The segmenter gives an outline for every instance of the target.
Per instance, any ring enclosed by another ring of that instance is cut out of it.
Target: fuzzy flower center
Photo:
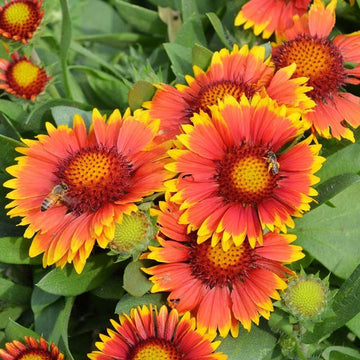
[[[308,84],[314,88],[307,94],[315,101],[325,101],[331,98],[333,93],[336,93],[343,84],[346,77],[343,58],[339,49],[330,41],[325,38],[312,37],[308,35],[300,35],[296,38],[286,42],[274,50],[273,59],[277,69],[296,63],[297,67],[293,77],[309,77]]]
[[[174,344],[170,342],[163,339],[152,338],[142,341],[137,345],[133,349],[127,358],[130,360],[181,360],[185,354],[181,355],[178,351]]]
[[[315,316],[323,310],[324,304],[326,300],[326,291],[324,287],[321,282],[312,278],[307,279],[299,279],[292,284],[289,285],[286,296],[286,303],[291,310],[295,311],[298,315],[307,317],[311,318],[311,317]]]
[[[39,68],[30,62],[25,60],[23,60],[16,63],[15,64],[12,69],[12,74],[17,84],[22,87],[26,87],[28,86],[36,80],[39,72]]]
[[[121,223],[116,223],[115,230],[114,239],[109,245],[111,249],[121,252],[126,252],[130,251],[138,246],[143,244],[145,245],[147,241],[147,237],[149,229],[149,223],[145,215],[140,213],[133,213],[130,215],[124,214]]]
[[[266,149],[261,147],[242,145],[233,148],[225,154],[224,158],[217,164],[217,173],[216,177],[219,187],[219,195],[222,196],[225,202],[249,204],[257,204],[272,194],[273,190],[276,186],[276,181],[278,176],[269,170],[269,162]]]
[[[250,86],[245,83],[239,82],[239,83],[232,81],[228,80],[224,80],[215,82],[201,88],[199,92],[197,97],[191,105],[190,117],[194,113],[198,113],[201,109],[205,112],[210,113],[209,106],[216,105],[219,99],[224,101],[225,95],[229,95],[233,96],[236,100],[240,101],[242,95],[245,94],[249,98],[254,94],[254,90]]]
[[[106,203],[113,203],[121,199],[129,191],[130,181],[133,175],[131,163],[123,156],[117,152],[115,148],[109,148],[101,146],[93,146],[81,149],[77,152],[69,156],[66,160],[59,164],[59,169],[57,173],[60,182],[66,184],[68,188],[64,202],[70,211],[78,215],[89,212],[95,212]]]
[[[202,281],[203,283],[211,288],[215,286],[223,287],[224,286],[230,286],[237,281],[241,281],[248,271],[256,267],[256,255],[254,249],[246,242],[239,246],[232,245],[229,250],[225,251],[221,248],[221,243],[213,247],[206,242],[199,245],[194,241],[189,253],[189,261],[193,276]]]
[[[31,1],[26,1],[21,2],[16,1],[5,5],[0,14],[0,28],[2,31],[7,33],[11,36],[16,36],[20,38],[30,38],[29,34],[35,31],[41,20],[42,16],[42,12],[38,11],[37,4]]]
[[[21,59],[10,64],[6,72],[8,86],[7,90],[17,96],[23,97],[27,99],[33,99],[43,91],[48,81],[48,78],[44,69],[40,68],[27,59]]]
[[[39,349],[31,349],[23,351],[18,357],[17,355],[16,360],[50,360],[52,359],[51,354],[47,351],[46,351]]]

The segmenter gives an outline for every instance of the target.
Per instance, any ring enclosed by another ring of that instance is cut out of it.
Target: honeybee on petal
[[[273,174],[276,175],[279,173],[279,163],[277,162],[277,158],[275,153],[271,151],[268,151],[267,157],[266,159],[269,164],[269,172],[271,168]]]
[[[42,212],[46,211],[52,207],[57,203],[62,200],[68,189],[67,185],[63,183],[61,183],[54,186],[50,193],[46,196],[41,205],[41,210]]]

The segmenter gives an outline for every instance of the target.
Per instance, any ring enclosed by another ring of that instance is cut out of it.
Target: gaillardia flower
[[[262,37],[265,39],[269,38],[273,33],[280,34],[286,29],[293,25],[293,15],[301,15],[307,12],[308,6],[311,0],[249,0],[242,8],[235,19],[235,26],[240,26],[244,24],[244,29],[254,28],[253,29],[256,36],[262,33]]]
[[[12,0],[9,2],[5,0],[5,5],[0,7],[0,33],[3,37],[17,41],[21,41],[24,45],[32,38],[34,33],[40,24],[44,14],[44,10],[41,10],[42,0]]]
[[[233,97],[227,97],[224,102],[219,101],[219,106],[213,106],[211,116],[204,112],[195,115],[192,119],[193,125],[183,125],[184,133],[176,137],[184,148],[169,150],[169,154],[175,161],[165,166],[174,173],[179,173],[179,177],[165,183],[170,193],[175,193],[171,199],[185,209],[179,220],[183,224],[188,224],[189,231],[197,230],[199,244],[211,237],[214,246],[221,239],[224,250],[228,249],[233,241],[238,247],[247,236],[253,248],[256,242],[261,244],[263,229],[266,225],[271,231],[276,227],[286,232],[286,226],[294,227],[292,216],[299,216],[310,208],[311,196],[318,194],[312,187],[319,179],[313,175],[321,166],[324,159],[318,156],[320,145],[310,145],[312,137],[306,139],[291,148],[285,149],[303,131],[299,113],[286,114],[286,107],[277,105],[275,101],[267,97],[263,98],[255,94],[250,102],[244,95],[238,103]]]
[[[344,123],[345,119],[354,129],[360,125],[360,98],[343,90],[345,84],[360,84],[360,32],[337,36],[332,40],[328,37],[335,23],[335,14],[336,0],[331,0],[326,8],[321,0],[315,0],[308,13],[300,17],[294,18],[295,25],[284,33],[285,40],[273,48],[273,59],[278,69],[293,63],[297,65],[294,76],[304,76],[309,78],[308,84],[313,88],[308,94],[316,103],[314,111],[304,114],[303,119],[312,127],[313,131],[326,138],[333,137],[337,139],[345,138],[354,141],[354,134]],[[352,63],[355,67],[347,68],[345,63]]]
[[[151,121],[146,111],[136,110],[133,117],[128,110],[122,118],[118,110],[113,111],[107,122],[95,108],[93,112],[92,125],[88,134],[83,120],[79,115],[75,115],[73,129],[61,125],[56,128],[48,122],[47,127],[48,135],[39,135],[37,140],[22,140],[26,146],[16,150],[25,155],[17,158],[17,164],[6,169],[15,178],[8,181],[3,185],[15,190],[8,193],[7,197],[14,200],[5,207],[12,208],[8,213],[11,217],[19,216],[23,218],[20,225],[28,225],[24,235],[28,239],[35,235],[30,248],[30,257],[44,253],[43,266],[54,264],[63,267],[68,262],[73,262],[77,273],[81,272],[96,240],[100,247],[105,248],[114,237],[115,223],[121,221],[123,215],[137,210],[135,203],[144,197],[163,189],[163,182],[167,174],[163,162],[166,152],[162,145],[154,146],[152,141],[158,131],[159,121]]]
[[[159,204],[160,210],[156,212],[160,229],[158,239],[160,247],[148,247],[152,251],[142,256],[163,263],[141,270],[151,275],[150,280],[154,283],[151,292],[163,291],[170,292],[168,299],[170,306],[174,307],[181,313],[189,311],[196,317],[199,329],[213,333],[218,331],[224,338],[230,330],[233,336],[237,336],[239,321],[247,330],[251,329],[251,322],[258,324],[260,315],[269,318],[270,313],[273,309],[271,298],[280,299],[278,291],[286,288],[285,275],[293,273],[283,265],[301,259],[304,255],[299,246],[291,245],[297,236],[270,232],[264,235],[263,246],[250,247],[247,241],[236,247],[233,243],[228,250],[224,251],[219,243],[213,247],[207,242],[197,244],[195,231],[188,233],[186,226],[178,223],[182,212],[176,204],[166,201]]]
[[[46,341],[40,336],[39,342],[32,337],[25,336],[26,345],[16,340],[6,343],[5,346],[6,350],[0,348],[0,359],[5,360],[35,359],[38,360],[63,360],[64,356],[52,342],[49,349]]]
[[[304,94],[312,88],[303,85],[308,79],[304,77],[290,79],[295,71],[295,64],[276,72],[274,70],[274,65],[269,58],[265,60],[265,46],[256,46],[250,49],[245,45],[240,50],[236,44],[231,51],[223,49],[213,54],[210,66],[206,72],[196,66],[193,67],[195,78],[188,75],[185,78],[189,86],[178,84],[175,88],[166,84],[160,84],[152,101],[144,103],[144,107],[149,108],[152,118],[161,120],[160,130],[165,140],[172,139],[181,132],[181,125],[191,123],[192,114],[202,111],[210,113],[209,106],[216,105],[219,100],[223,100],[226,95],[231,95],[239,101],[243,94],[250,98],[256,93],[264,90],[269,96],[280,104],[305,110],[314,106],[313,102]]]
[[[162,359],[171,360],[226,360],[228,356],[222,353],[213,353],[220,344],[220,341],[212,342],[215,336],[200,334],[196,327],[195,319],[190,317],[190,313],[186,313],[180,320],[176,309],[171,309],[170,314],[164,304],[158,311],[156,306],[150,305],[149,308],[145,305],[142,307],[132,308],[129,316],[125,314],[119,316],[120,323],[110,320],[115,330],[108,329],[108,335],[100,335],[102,342],[97,342],[96,346],[99,350],[88,354],[88,357],[93,360],[111,360],[115,359],[122,360]]]
[[[47,75],[44,69],[39,67],[29,60],[26,56],[20,57],[18,53],[11,54],[12,62],[4,59],[0,59],[0,88],[18,97],[21,97],[25,99],[34,100],[40,93],[44,91],[46,85],[50,79]]]

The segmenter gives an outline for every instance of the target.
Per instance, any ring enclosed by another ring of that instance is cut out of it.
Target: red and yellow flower
[[[31,257],[44,253],[43,260],[44,267],[53,264],[64,267],[67,262],[73,262],[77,273],[81,272],[96,241],[101,248],[105,248],[114,237],[115,223],[121,221],[123,215],[137,210],[135,203],[154,192],[163,190],[163,182],[167,177],[167,172],[164,168],[166,150],[162,145],[154,146],[153,139],[158,131],[159,121],[151,121],[147,112],[139,110],[132,117],[128,110],[122,118],[119,110],[113,111],[107,122],[95,108],[93,112],[92,125],[88,134],[83,120],[79,115],[75,115],[73,130],[62,124],[56,128],[48,122],[47,127],[48,135],[39,135],[37,140],[22,140],[26,146],[16,149],[25,156],[17,157],[17,164],[6,169],[14,177],[3,185],[14,190],[6,196],[14,201],[7,205],[10,217],[23,217],[20,224],[28,226],[24,234],[25,238],[33,238],[30,250]]]
[[[286,114],[286,107],[277,105],[275,101],[267,97],[263,98],[255,94],[250,102],[244,95],[238,103],[233,97],[228,97],[217,106],[211,107],[211,116],[204,112],[195,115],[192,119],[193,125],[183,125],[184,133],[177,137],[183,148],[169,150],[169,154],[175,161],[165,166],[171,171],[179,175],[177,179],[169,180],[166,184],[169,192],[174,193],[171,200],[180,204],[184,212],[180,218],[180,223],[188,225],[189,231],[197,230],[199,243],[211,238],[214,246],[220,240],[225,251],[234,243],[238,247],[247,236],[253,248],[256,242],[261,244],[263,229],[266,225],[271,231],[276,227],[286,232],[286,226],[294,227],[292,216],[298,217],[310,209],[311,196],[318,194],[311,186],[320,180],[313,175],[321,166],[324,159],[318,156],[320,145],[310,145],[312,137],[306,139],[291,148],[285,149],[303,130],[299,113]]]
[[[99,335],[102,341],[96,343],[96,347],[100,350],[88,354],[89,359],[96,360],[110,360],[114,359],[123,360],[157,359],[180,360],[227,360],[227,355],[218,352],[214,353],[215,349],[220,345],[220,341],[213,342],[215,336],[201,334],[196,328],[195,319],[190,317],[190,313],[186,313],[180,320],[176,310],[172,309],[169,313],[165,305],[158,311],[156,306],[151,305],[148,307],[144,305],[143,307],[132,308],[129,316],[124,314],[119,317],[119,323],[113,320],[111,322],[115,330],[108,329],[108,335]]]
[[[146,273],[152,275],[150,279],[154,284],[151,291],[156,292],[162,291],[169,292],[168,301],[171,307],[175,307],[181,313],[189,311],[196,316],[198,327],[201,331],[212,333],[219,332],[224,338],[230,330],[233,336],[237,336],[239,322],[249,331],[253,322],[258,324],[260,315],[268,319],[273,308],[271,298],[280,300],[278,290],[286,289],[286,274],[293,273],[283,265],[301,259],[304,255],[299,246],[291,245],[297,236],[291,235],[284,235],[274,232],[269,232],[264,236],[263,245],[251,248],[247,241],[236,247],[233,243],[228,250],[224,251],[219,243],[213,247],[208,242],[197,244],[195,232],[188,232],[186,225],[178,224],[182,213],[178,205],[168,201],[159,203],[160,210],[154,212],[158,217],[160,232],[158,239],[160,247],[148,247],[152,251],[142,256],[163,263],[149,268],[142,268]]]
[[[4,37],[16,41],[20,41],[25,44],[31,39],[39,26],[45,12],[41,9],[42,5],[42,0],[10,0],[10,2],[5,0],[5,5],[0,7],[0,34]]]
[[[34,100],[39,94],[43,92],[47,84],[50,79],[47,75],[44,69],[36,65],[25,56],[20,57],[18,53],[13,53],[11,56],[12,62],[5,59],[0,59],[0,89],[4,89],[5,91],[14,95],[14,96],[21,97],[25,99]]]
[[[284,41],[278,43],[273,49],[273,60],[278,70],[293,63],[297,65],[294,76],[304,76],[309,78],[308,84],[314,89],[307,94],[317,103],[312,112],[306,113],[303,118],[316,133],[323,137],[341,139],[342,137],[354,142],[354,136],[352,130],[347,127],[344,121],[356,129],[360,124],[360,97],[344,91],[344,85],[349,84],[360,84],[360,32],[336,36],[332,41],[329,37],[335,23],[335,14],[336,0],[331,0],[326,8],[321,0],[315,0],[309,12],[301,17],[294,18],[294,26],[284,32]],[[348,68],[346,63],[353,63],[354,67]]]
[[[235,26],[240,26],[244,24],[244,29],[253,28],[254,33],[256,36],[261,34],[264,39],[269,38],[275,31],[276,35],[282,34],[282,32],[293,25],[293,15],[301,15],[307,12],[308,6],[311,0],[249,0],[242,8],[235,18]]]
[[[33,359],[40,360],[63,360],[64,356],[55,345],[54,343],[51,343],[50,350],[46,341],[40,336],[39,342],[32,337],[25,336],[25,340],[26,344],[21,343],[20,341],[15,340],[11,342],[6,343],[5,346],[6,350],[0,348],[0,359],[5,360]]]
[[[291,108],[295,107],[299,109],[306,110],[314,106],[313,102],[304,94],[311,89],[304,85],[308,79],[304,77],[290,79],[295,71],[295,64],[276,72],[274,70],[274,65],[269,58],[265,60],[265,46],[256,46],[250,49],[245,45],[240,49],[236,44],[231,51],[223,49],[213,54],[209,68],[205,72],[197,66],[193,67],[195,77],[185,76],[188,85],[177,84],[175,88],[166,84],[161,84],[151,102],[144,103],[145,107],[150,109],[150,113],[153,118],[161,120],[160,130],[162,140],[174,139],[176,135],[181,134],[181,125],[191,123],[191,117],[200,110],[209,113],[209,106],[216,105],[219,100],[223,100],[226,95],[231,95],[239,101],[244,93],[249,99],[256,93],[261,91],[266,93],[280,104]]]

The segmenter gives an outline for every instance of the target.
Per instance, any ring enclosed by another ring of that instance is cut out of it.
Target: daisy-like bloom
[[[294,64],[275,72],[274,65],[269,58],[265,59],[265,46],[256,46],[250,49],[245,45],[241,49],[235,44],[231,52],[227,49],[223,49],[213,55],[210,66],[206,72],[196,66],[193,67],[195,78],[188,75],[185,78],[189,86],[177,84],[175,88],[166,84],[160,85],[152,101],[144,103],[144,107],[149,108],[151,116],[155,119],[161,119],[160,129],[162,133],[161,137],[166,140],[171,139],[181,132],[181,125],[191,123],[191,116],[201,110],[210,114],[209,106],[216,105],[218,100],[223,100],[226,95],[231,95],[239,101],[244,93],[249,99],[257,92],[265,89],[266,93],[280,104],[305,110],[316,105],[304,94],[312,88],[303,85],[308,79],[304,77],[290,79],[295,71]]]
[[[309,78],[308,84],[314,88],[308,94],[316,103],[314,111],[306,113],[303,118],[312,127],[313,131],[326,138],[333,137],[337,139],[345,138],[354,142],[354,134],[344,123],[345,119],[354,129],[360,125],[360,98],[344,91],[343,86],[347,84],[360,84],[360,32],[337,36],[331,41],[329,35],[335,23],[335,14],[336,0],[330,1],[326,8],[321,0],[314,0],[308,15],[295,19],[294,27],[284,32],[285,40],[273,48],[273,59],[278,69],[293,63],[297,65],[294,76],[305,76]],[[347,68],[345,63],[352,63],[355,67]]]
[[[195,232],[188,232],[186,226],[178,223],[182,213],[177,204],[168,201],[159,203],[160,208],[157,212],[160,231],[158,238],[161,247],[148,247],[152,251],[142,256],[163,263],[149,268],[142,268],[146,273],[153,276],[149,279],[154,283],[151,292],[163,291],[170,292],[168,299],[170,306],[174,307],[181,313],[189,310],[196,316],[198,328],[206,332],[213,333],[218,330],[224,338],[230,330],[233,336],[237,336],[239,322],[249,331],[253,321],[258,325],[260,315],[269,318],[270,313],[273,309],[271,298],[279,300],[278,290],[283,290],[286,286],[285,275],[293,273],[283,265],[301,259],[304,255],[299,246],[291,245],[297,236],[270,232],[264,236],[263,245],[251,248],[248,241],[239,246],[231,245],[227,251],[223,250],[220,243],[212,247],[208,241],[197,245]]]
[[[63,268],[67,262],[73,262],[77,273],[81,272],[96,240],[100,248],[105,248],[114,237],[115,223],[121,221],[123,215],[138,211],[135,202],[141,201],[143,197],[163,189],[163,182],[168,173],[164,168],[166,149],[162,146],[154,146],[152,141],[158,131],[159,121],[151,121],[147,112],[139,110],[132,117],[128,110],[122,118],[119,110],[114,110],[107,122],[95,108],[93,112],[92,125],[88,134],[83,120],[79,115],[75,115],[73,129],[63,125],[56,127],[47,123],[48,135],[39,135],[37,140],[22,140],[26,146],[16,149],[25,156],[17,157],[17,164],[6,169],[14,177],[3,185],[14,190],[6,196],[14,201],[5,206],[12,209],[7,213],[12,217],[24,217],[19,225],[28,225],[24,235],[28,239],[35,235],[30,248],[31,258],[44,252],[43,267],[54,264]]]
[[[3,37],[17,41],[21,41],[24,45],[32,38],[34,33],[40,24],[45,12],[41,9],[42,5],[42,0],[12,0],[9,2],[5,0],[5,5],[0,7],[0,33]]]
[[[12,61],[9,61],[5,59],[0,59],[0,89],[3,89],[7,92],[24,99],[35,100],[38,95],[44,91],[46,85],[50,79],[47,75],[44,69],[39,67],[29,60],[26,56],[20,57],[17,52],[11,55]]]
[[[286,114],[286,107],[277,105],[272,99],[255,94],[250,103],[244,95],[239,103],[232,97],[228,97],[217,106],[213,106],[211,117],[206,113],[195,114],[192,119],[193,125],[183,125],[184,133],[177,137],[184,149],[169,149],[169,154],[175,161],[166,165],[169,170],[180,174],[178,178],[166,182],[168,190],[174,194],[171,199],[185,209],[180,219],[181,224],[188,224],[189,231],[197,229],[199,243],[212,237],[213,246],[221,239],[224,250],[228,249],[233,241],[238,247],[247,236],[253,248],[256,242],[262,243],[263,228],[267,226],[271,231],[276,227],[286,232],[286,226],[294,227],[292,216],[301,216],[303,212],[310,209],[311,196],[318,194],[312,187],[319,179],[313,175],[321,166],[324,159],[318,156],[320,145],[310,145],[312,136],[290,148],[284,149],[303,131],[299,113]]]
[[[119,317],[120,322],[118,323],[113,320],[111,322],[115,330],[108,329],[108,335],[100,335],[102,342],[97,342],[96,346],[99,350],[88,354],[88,357],[93,360],[111,360],[115,359],[122,360],[163,359],[170,360],[227,360],[227,355],[220,353],[213,353],[220,344],[220,341],[213,342],[214,336],[201,334],[196,328],[195,318],[191,318],[188,312],[180,320],[176,310],[173,309],[169,312],[164,304],[158,311],[156,306],[150,304],[149,307],[145,306],[131,309],[130,316],[124,314]]]
[[[49,349],[47,343],[41,336],[38,342],[32,337],[24,336],[26,344],[24,344],[16,340],[6,343],[5,346],[6,350],[0,348],[0,359],[5,360],[35,359],[38,360],[63,360],[64,356],[52,342]]]
[[[280,34],[286,29],[293,25],[293,15],[301,15],[307,12],[309,4],[312,0],[249,0],[242,8],[235,19],[235,26],[240,26],[244,24],[244,29],[253,28],[254,34],[257,36],[262,33],[262,37],[265,39],[269,38],[273,33]]]

